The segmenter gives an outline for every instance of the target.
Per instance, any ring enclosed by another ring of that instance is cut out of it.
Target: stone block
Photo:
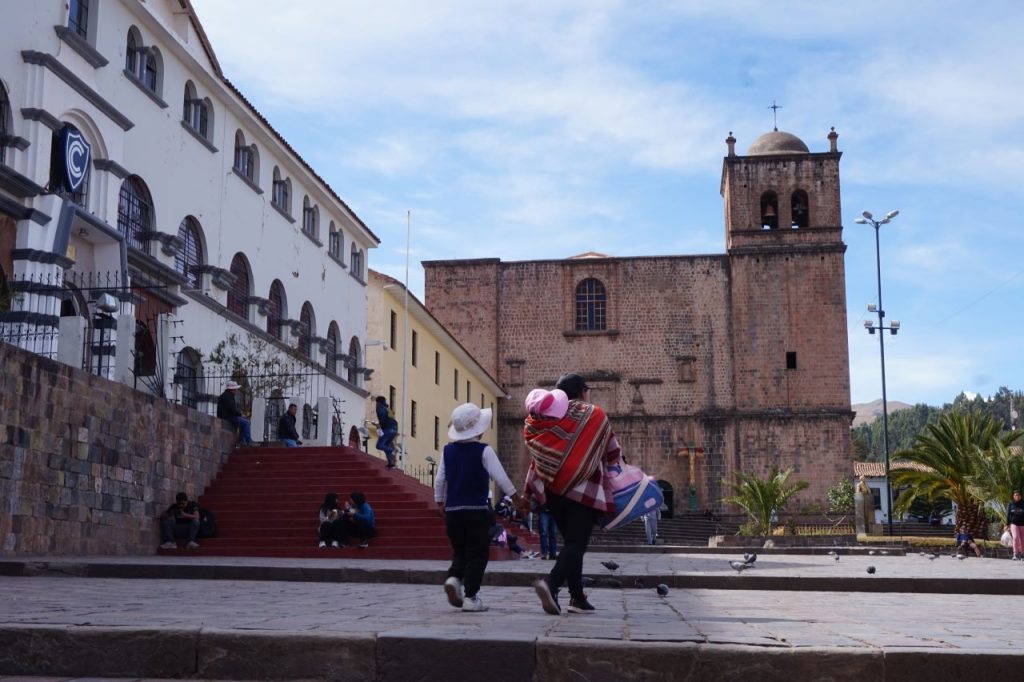
[[[463,680],[474,676],[469,662],[478,662],[486,667],[486,672],[479,675],[489,682],[519,682],[523,680],[546,679],[542,676],[535,676],[535,637],[522,638],[493,636],[484,641],[473,638],[475,628],[468,625],[458,632],[444,633],[426,623],[420,629],[385,633],[378,633],[376,661],[379,678],[394,682],[423,682],[427,680]]]
[[[802,648],[784,647],[769,648],[720,645],[701,645],[699,655],[699,681],[725,681],[791,682],[795,680],[814,680],[818,682],[862,682],[866,680],[885,680],[940,679],[940,677],[920,678],[915,677],[891,678],[887,675],[887,668],[881,649],[852,649],[809,647]]]
[[[263,632],[203,630],[199,635],[197,676],[209,679],[283,679],[311,678],[341,682],[363,682],[380,678],[376,667],[374,638],[370,635],[302,634],[268,631]]]
[[[123,628],[44,626],[26,628],[0,627],[0,675],[45,675],[113,677],[149,677],[170,678],[194,676],[196,653],[196,633],[177,630],[127,630]]]
[[[625,682],[662,680],[675,682],[700,681],[698,662],[698,645],[691,643],[650,643],[615,641],[540,639],[536,647],[536,673],[534,679],[555,682],[572,682],[585,679],[591,682]]]
[[[1022,675],[1022,657],[1018,649],[1008,647],[1006,650],[976,651],[924,649],[886,649],[885,654],[885,681],[890,682],[901,680],[1002,680],[1019,679]],[[1007,641],[1011,639],[1013,635],[1007,635]]]

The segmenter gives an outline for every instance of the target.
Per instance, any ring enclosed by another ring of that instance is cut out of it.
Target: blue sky
[[[940,405],[962,390],[990,395],[1002,385],[1024,390],[1024,365],[1019,361],[1024,332],[1020,303],[1024,298],[1024,163],[1024,2],[804,2],[604,0],[399,0],[192,0],[226,74],[380,237],[383,244],[369,256],[370,267],[404,280],[406,211],[412,215],[410,288],[422,295],[421,260],[490,257],[512,260],[567,257],[590,250],[617,256],[724,253],[724,228],[719,186],[725,137],[732,130],[740,152],[772,126],[771,101],[780,103],[778,127],[801,137],[813,151],[826,151],[829,126],[840,133],[852,401],[865,402],[881,396],[878,339],[864,332],[865,305],[877,301],[873,229],[852,222],[865,208],[878,215],[899,208],[902,214],[882,229],[883,300],[888,317],[902,322],[900,335],[885,339],[889,399]]]

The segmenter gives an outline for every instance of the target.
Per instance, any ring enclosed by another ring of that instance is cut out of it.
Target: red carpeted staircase
[[[180,540],[178,550],[158,550],[161,555],[295,557],[393,559],[450,559],[451,553],[442,518],[438,515],[431,488],[397,470],[385,470],[384,461],[347,447],[243,448],[234,452],[220,473],[199,498],[200,505],[217,514],[217,537],[200,539],[201,548],[188,551]],[[317,511],[326,493],[334,491],[343,501],[356,490],[364,493],[376,516],[377,531],[368,548],[318,548]],[[491,552],[491,560],[510,558],[510,551],[494,547]]]

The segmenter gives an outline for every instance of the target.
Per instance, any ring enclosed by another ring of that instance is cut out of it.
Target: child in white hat
[[[489,558],[490,530],[488,495],[491,479],[495,481],[504,493],[521,502],[521,498],[502,467],[494,450],[480,439],[491,425],[492,411],[467,403],[456,407],[452,414],[448,435],[452,442],[445,446],[435,481],[435,498],[440,512],[445,518],[447,534],[453,550],[453,557],[444,586],[449,604],[468,612],[478,612],[488,610],[477,595]]]

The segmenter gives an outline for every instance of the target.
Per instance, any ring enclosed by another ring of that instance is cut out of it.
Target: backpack
[[[198,538],[209,538],[213,537],[217,534],[216,517],[215,513],[211,510],[199,507],[200,519],[200,525],[198,533]]]

